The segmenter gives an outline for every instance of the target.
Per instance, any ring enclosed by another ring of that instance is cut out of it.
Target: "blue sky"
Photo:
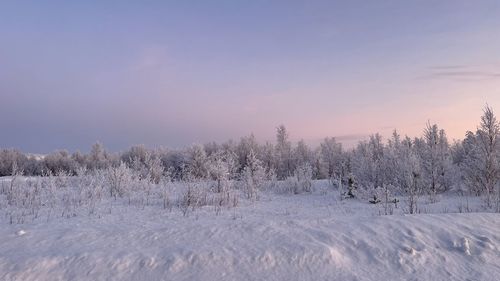
[[[273,140],[275,127],[284,123],[295,141],[301,137],[312,144],[329,135],[349,142],[378,131],[387,136],[394,128],[413,136],[420,135],[427,121],[435,122],[447,130],[450,138],[461,138],[467,130],[474,130],[486,102],[500,113],[500,2],[496,1],[0,1],[0,147],[15,147],[32,152],[48,152],[59,148],[87,150],[98,139],[112,150],[121,150],[133,144],[179,147],[196,142],[221,141],[253,133],[261,140]]]

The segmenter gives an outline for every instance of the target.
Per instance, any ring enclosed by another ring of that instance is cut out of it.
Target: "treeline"
[[[213,142],[202,145],[194,145],[181,150],[161,149],[149,149],[142,145],[134,146],[121,153],[110,153],[99,143],[94,144],[88,154],[77,152],[71,154],[63,149],[42,157],[31,156],[14,149],[1,149],[0,154],[0,176],[8,176],[16,173],[28,176],[38,176],[63,174],[68,175],[76,175],[82,169],[93,171],[124,165],[155,182],[166,176],[174,180],[189,178],[218,180],[222,177],[232,180],[243,180],[247,178],[261,178],[283,180],[302,173],[316,179],[329,179],[336,184],[346,186],[350,189],[396,189],[410,196],[424,193],[435,194],[454,188],[471,192],[477,195],[486,194],[488,205],[492,204],[494,195],[499,196],[500,168],[500,126],[491,108],[486,106],[476,132],[468,131],[464,140],[450,143],[444,130],[433,124],[427,124],[422,136],[414,138],[402,137],[395,131],[390,138],[385,142],[379,134],[371,135],[368,140],[359,142],[354,149],[346,149],[334,138],[325,138],[317,148],[311,148],[303,140],[292,144],[285,126],[281,125],[277,129],[275,142],[258,143],[253,135],[242,137],[238,142],[230,141],[220,144]]]
[[[60,173],[76,175],[78,169],[97,170],[117,166],[122,162],[134,170],[148,170],[155,166],[161,165],[162,173],[168,173],[173,179],[181,179],[188,173],[195,178],[202,179],[210,177],[211,166],[220,160],[228,167],[230,178],[237,179],[248,165],[252,158],[258,161],[267,174],[281,180],[293,175],[297,167],[308,164],[313,169],[313,178],[318,179],[329,178],[336,175],[342,169],[347,151],[342,150],[342,145],[333,138],[326,138],[317,149],[310,148],[304,141],[300,141],[295,145],[290,141],[286,127],[282,125],[277,128],[277,143],[271,143],[259,144],[253,135],[242,137],[239,142],[231,141],[220,144],[212,142],[203,145],[197,144],[178,150],[162,148],[154,149],[147,148],[143,145],[136,145],[125,151],[118,153],[108,152],[101,143],[95,143],[88,154],[78,152],[70,153],[65,150],[58,150],[45,156],[25,154],[17,149],[0,149],[0,176],[11,176],[15,170],[26,176],[43,176],[49,174],[56,175]]]

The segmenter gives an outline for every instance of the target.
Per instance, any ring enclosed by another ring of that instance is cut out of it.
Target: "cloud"
[[[434,70],[449,70],[458,69],[462,69],[468,67],[465,65],[435,65],[437,66],[433,66],[429,67],[429,69]]]
[[[383,126],[379,127],[379,130],[385,131],[390,130],[394,130],[395,128],[395,126]]]
[[[345,135],[335,136],[335,138],[336,140],[342,142],[352,142],[361,140],[366,138],[370,135],[364,134],[347,134],[349,135]]]
[[[442,71],[440,72],[436,72],[432,74],[430,74],[434,77],[441,77],[460,78],[472,79],[491,78],[500,78],[500,72],[496,72],[476,71]]]
[[[429,67],[430,73],[429,73],[419,78],[426,79],[447,79],[463,81],[474,81],[488,79],[500,79],[500,70],[495,69],[491,69],[491,67],[488,68],[484,66],[453,65],[440,65],[436,66]]]

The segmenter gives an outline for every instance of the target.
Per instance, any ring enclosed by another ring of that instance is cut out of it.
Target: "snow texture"
[[[439,203],[426,206],[430,214],[379,216],[376,206],[355,199],[338,201],[336,192],[316,192],[312,194],[286,195],[263,193],[259,201],[242,201],[240,207],[224,210],[217,216],[210,207],[204,207],[185,217],[177,210],[167,211],[157,207],[141,208],[117,205],[111,212],[100,217],[84,216],[53,219],[47,222],[40,220],[27,223],[10,225],[4,219],[0,228],[0,280],[265,280],[497,280],[500,275],[500,215],[492,213],[437,213],[456,204],[456,198],[443,198]]]

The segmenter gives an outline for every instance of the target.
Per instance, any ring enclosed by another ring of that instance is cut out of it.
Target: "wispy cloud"
[[[496,72],[476,71],[440,71],[442,72],[438,72],[431,74],[434,77],[441,77],[460,78],[474,79],[489,78],[500,78],[500,72]]]
[[[449,70],[458,69],[462,69],[468,67],[465,65],[435,65],[437,66],[432,66],[428,68],[432,70],[438,70],[436,71],[443,70]]]
[[[366,138],[370,135],[364,134],[350,134],[346,135],[343,135],[335,136],[335,139],[342,142],[345,142],[358,141]]]
[[[472,81],[488,79],[500,79],[500,70],[495,69],[491,69],[491,67],[479,66],[457,65],[438,65],[429,67],[429,73],[418,78],[425,79],[447,79],[463,81]]]
[[[379,127],[379,130],[385,131],[390,130],[394,130],[395,128],[395,126],[383,126]]]

